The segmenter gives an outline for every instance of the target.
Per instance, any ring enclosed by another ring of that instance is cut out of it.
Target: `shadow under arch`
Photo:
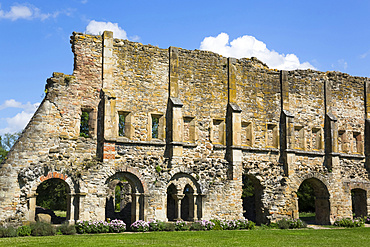
[[[352,208],[352,212],[354,217],[363,217],[368,215],[367,211],[367,191],[361,188],[353,188],[351,191]]]
[[[190,175],[185,173],[176,173],[170,180],[167,187],[167,219],[170,221],[178,220],[193,221],[202,218],[202,196],[200,187],[196,180]]]
[[[307,178],[301,182],[299,188],[305,184],[308,184],[313,189],[314,199],[313,197],[315,208],[315,223],[318,224],[323,225],[327,225],[331,224],[330,219],[330,195],[326,184],[317,178],[313,177],[308,177],[310,178]],[[297,196],[297,200],[300,200],[299,199]],[[300,212],[301,212],[299,208],[298,210]],[[297,201],[297,205],[298,205],[298,201]]]
[[[106,199],[105,214],[105,218],[111,220],[116,219],[120,219],[124,221],[128,226],[134,222],[138,220],[144,220],[144,189],[143,184],[137,176],[129,172],[117,172],[106,180],[107,190],[108,194]],[[119,195],[119,208],[120,209],[116,210],[117,196],[117,192]],[[117,187],[119,187],[119,191],[117,191]]]
[[[243,185],[242,190],[243,188],[242,196],[243,212],[243,216],[247,219],[252,221],[259,225],[263,223],[267,223],[267,219],[264,213],[262,200],[263,188],[259,180],[254,176],[250,174],[244,174],[242,178],[243,178]]]

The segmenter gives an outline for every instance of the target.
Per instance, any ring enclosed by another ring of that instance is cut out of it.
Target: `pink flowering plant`
[[[186,222],[182,220],[179,220],[174,223],[175,227],[175,230],[178,231],[185,231],[189,230],[190,227],[189,226]]]
[[[124,232],[126,229],[126,225],[123,221],[118,219],[116,219],[112,220],[112,221],[108,223],[109,228],[109,232],[113,233],[117,233]]]
[[[132,231],[139,232],[144,232],[149,231],[149,223],[142,220],[139,220],[135,221],[135,222],[131,224],[130,228]]]
[[[345,219],[340,219],[335,221],[334,224],[335,226],[351,228],[356,227],[360,227],[364,226],[364,219],[362,218],[357,218],[353,219],[347,218],[343,218]]]
[[[193,222],[191,226],[190,225],[190,230],[211,230],[215,225],[216,224],[212,222],[207,220],[198,220],[194,222]]]
[[[108,233],[109,231],[109,226],[107,222],[105,221],[78,221],[75,227],[76,227],[77,234],[78,233],[82,234],[87,233]]]

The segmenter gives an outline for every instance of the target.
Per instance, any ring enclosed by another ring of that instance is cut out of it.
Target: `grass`
[[[61,211],[55,210],[54,212],[56,216],[61,217],[66,217],[66,213],[68,212],[64,211]]]
[[[217,231],[197,232],[193,231],[183,232],[161,232],[139,233],[109,234],[83,235],[69,235],[46,237],[29,237],[7,238],[0,239],[0,246],[85,246],[89,247],[94,246],[175,246],[257,246],[338,246],[367,246],[370,232],[370,228],[355,228],[353,229],[339,229],[317,230],[308,229],[300,230],[261,230],[239,231]]]
[[[315,222],[315,212],[300,212],[299,214],[299,218],[303,221],[309,224],[311,224]]]

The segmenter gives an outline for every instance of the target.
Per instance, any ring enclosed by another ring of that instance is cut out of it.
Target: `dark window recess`
[[[90,137],[89,130],[89,112],[83,111],[81,115],[80,130],[80,136],[85,138]]]
[[[152,137],[153,139],[157,139],[158,138],[159,128],[159,117],[153,116],[152,117]]]
[[[119,136],[124,136],[126,135],[125,130],[126,118],[126,114],[121,114],[120,112],[119,117]]]

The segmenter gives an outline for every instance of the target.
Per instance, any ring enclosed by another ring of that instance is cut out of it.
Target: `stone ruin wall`
[[[112,39],[112,34],[106,31],[103,36],[93,36],[76,33],[70,38],[75,57],[73,75],[55,74],[47,81],[45,98],[0,169],[0,219],[8,221],[32,220],[37,187],[45,176],[59,176],[69,185],[71,199],[69,220],[105,220],[109,183],[117,173],[128,174],[138,179],[142,201],[143,219],[167,220],[167,189],[172,183],[183,189],[186,183],[196,184],[196,192],[199,196],[198,217],[203,219],[220,218],[242,218],[242,175],[246,174],[256,179],[262,188],[261,205],[263,222],[274,221],[282,217],[299,217],[296,192],[305,179],[315,178],[325,184],[330,195],[330,222],[342,217],[352,217],[350,189],[361,188],[369,192],[369,182],[366,158],[367,150],[365,124],[367,117],[366,98],[369,80],[335,72],[321,72],[309,70],[283,71],[272,70],[255,58],[238,60],[203,51],[191,51],[173,47],[165,49],[124,40]],[[79,137],[81,111],[90,111],[91,138]],[[126,137],[118,136],[118,112],[128,113],[128,133]],[[150,127],[151,115],[160,116],[159,139],[152,140]]]

